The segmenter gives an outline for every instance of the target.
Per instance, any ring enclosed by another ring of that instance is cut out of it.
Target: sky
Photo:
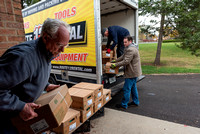
[[[143,25],[141,24],[148,25],[153,25],[153,23],[150,23],[150,20],[157,20],[159,22],[160,20],[160,18],[158,17],[150,16],[146,17],[148,16],[139,16],[139,25]],[[155,25],[156,27],[160,27],[160,23],[156,24],[158,25]],[[159,32],[157,31],[155,34],[158,36]]]
[[[143,25],[141,24],[148,25],[152,25],[152,23],[150,23],[150,20],[155,20],[160,21],[159,17],[149,16],[150,17],[144,16],[139,16],[139,25]],[[159,24],[155,25],[159,27]]]

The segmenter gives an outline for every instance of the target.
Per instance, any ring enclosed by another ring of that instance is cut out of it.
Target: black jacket
[[[120,47],[124,48],[123,41],[124,37],[125,37],[129,35],[130,35],[129,31],[126,29],[122,27],[118,26],[110,26],[109,28],[108,26],[108,30],[109,34],[107,43],[107,47],[108,49],[112,40],[113,42],[113,43],[111,47],[109,48],[113,50],[113,49],[116,45],[117,44],[119,45],[116,47],[120,48]]]
[[[5,52],[0,58],[0,111],[1,123],[3,122],[2,118],[8,119],[12,116],[19,113],[24,107],[25,103],[34,102],[41,94],[46,87],[48,83],[48,79],[50,74],[52,54],[49,53],[46,49],[46,47],[42,40],[42,38],[38,38],[37,40],[28,41],[12,47]]]

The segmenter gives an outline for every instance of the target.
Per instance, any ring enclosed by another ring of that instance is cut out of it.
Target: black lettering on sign
[[[87,45],[87,30],[86,21],[83,21],[81,22],[70,24],[71,28],[70,38],[69,42],[69,46],[85,45]],[[34,31],[30,33],[26,33],[25,38],[26,36],[26,41],[33,40],[34,40],[40,37],[41,32],[42,28],[42,25],[40,24],[37,25],[36,24],[33,30]]]
[[[77,45],[86,45],[87,43],[87,32],[86,21],[83,21],[81,22],[70,24],[71,28],[70,39],[69,44],[70,46]]]

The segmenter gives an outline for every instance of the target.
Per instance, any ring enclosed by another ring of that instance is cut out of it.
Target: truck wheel
[[[50,76],[49,79],[49,83],[51,84],[55,84],[56,86],[57,83],[54,77],[52,76]]]

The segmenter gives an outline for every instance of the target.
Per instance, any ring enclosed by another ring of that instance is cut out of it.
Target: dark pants
[[[19,134],[16,128],[12,127],[14,128],[0,128],[0,134]]]
[[[139,101],[137,87],[136,83],[137,81],[137,77],[133,78],[125,78],[125,81],[123,89],[123,98],[121,104],[123,107],[127,108],[128,106],[128,105],[130,98],[130,94],[132,97],[133,104],[134,103],[137,105],[139,105]]]
[[[16,128],[14,127],[9,118],[5,119],[2,118],[4,117],[0,118],[3,120],[0,120],[0,134],[19,134]]]
[[[117,50],[117,58],[118,58],[122,55],[124,54],[124,45],[122,41],[120,44],[118,44],[116,52]]]

